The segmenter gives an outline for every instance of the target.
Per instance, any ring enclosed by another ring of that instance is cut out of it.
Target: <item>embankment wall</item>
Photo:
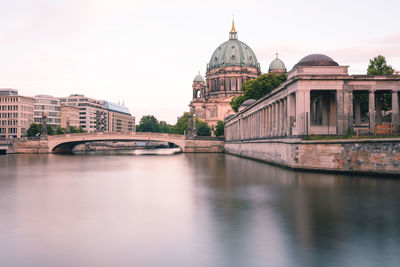
[[[258,140],[242,142],[226,142],[224,148],[226,153],[281,165],[296,169],[301,169],[327,171],[333,171],[388,174],[395,175],[400,175],[400,139],[378,139],[360,140],[337,140],[315,141],[287,140]]]

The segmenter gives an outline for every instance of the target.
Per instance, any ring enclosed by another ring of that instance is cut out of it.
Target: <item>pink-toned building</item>
[[[210,125],[216,125],[218,120],[222,120],[227,116],[234,113],[230,105],[231,98],[242,94],[242,84],[249,79],[257,78],[261,73],[260,65],[257,60],[256,56],[252,49],[245,43],[238,40],[238,35],[233,21],[232,26],[229,36],[229,40],[218,46],[212,55],[207,67],[205,80],[199,73],[194,79],[192,87],[193,93],[193,99],[189,105],[193,113],[200,119],[206,122]]]
[[[79,128],[79,108],[75,106],[63,105],[61,105],[60,112],[61,110],[61,115],[60,120],[61,118],[61,122],[60,124],[62,128],[67,128],[67,124],[69,124],[70,127],[73,126],[77,128]]]
[[[400,122],[399,109],[400,75],[349,75],[348,66],[339,64],[328,56],[321,54],[312,54],[304,57],[289,71],[287,80],[262,98],[257,100],[250,99],[245,101],[239,109],[238,113],[228,116],[225,120],[225,142],[242,142],[242,141],[279,138],[300,138],[310,135],[343,135],[350,134],[354,131],[364,134],[397,134],[400,130],[399,126]]]
[[[28,97],[18,95],[18,91],[14,89],[0,89],[0,138],[8,138],[13,137],[18,138],[26,136],[28,127],[33,123],[34,117],[34,98]]]

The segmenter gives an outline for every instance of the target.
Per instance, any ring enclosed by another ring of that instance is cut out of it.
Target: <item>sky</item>
[[[213,0],[110,0],[0,0],[0,88],[17,88],[21,95],[49,94],[58,97],[78,93],[94,98],[123,103],[138,120],[144,115],[154,115],[158,119],[174,124],[178,116],[187,111],[192,95],[192,82],[198,71],[204,76],[207,64],[214,50],[228,38],[233,14],[239,39],[251,46],[260,63],[262,72],[267,72],[269,64],[275,57],[277,51],[289,71],[303,56],[314,53],[326,54],[342,65],[349,65],[350,74],[365,74],[369,59],[382,53],[396,70],[400,70],[400,23],[399,19],[400,1],[340,0],[307,0],[300,1],[292,0],[270,1],[264,0],[229,1]]]

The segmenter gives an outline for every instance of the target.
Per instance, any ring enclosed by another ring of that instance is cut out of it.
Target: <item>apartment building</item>
[[[27,130],[34,120],[34,98],[22,96],[19,95],[16,89],[0,89],[0,138],[3,139],[14,137],[14,138],[18,138],[26,136]]]
[[[43,114],[46,114],[47,118],[46,121],[47,125],[51,126],[55,130],[59,126],[61,126],[61,109],[60,100],[54,97],[49,95],[45,95],[41,94],[42,95],[35,95],[34,100],[34,122],[39,124],[43,124]]]
[[[107,101],[103,101],[105,109],[108,111],[108,131],[113,132],[134,132],[135,130],[135,117],[133,117],[130,113],[128,108],[127,107],[112,103]]]
[[[96,132],[107,131],[108,127],[107,123],[108,119],[108,111],[104,108],[103,101],[87,97],[81,94],[73,94],[68,97],[59,97],[61,105],[77,107],[79,110],[79,126],[84,130],[88,132]]]

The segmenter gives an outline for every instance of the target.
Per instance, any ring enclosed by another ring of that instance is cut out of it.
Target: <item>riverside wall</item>
[[[391,139],[341,140],[307,141],[297,140],[256,140],[241,142],[226,142],[224,148],[226,153],[267,162],[281,165],[296,169],[343,172],[352,172],[378,174],[400,175],[400,138]]]

